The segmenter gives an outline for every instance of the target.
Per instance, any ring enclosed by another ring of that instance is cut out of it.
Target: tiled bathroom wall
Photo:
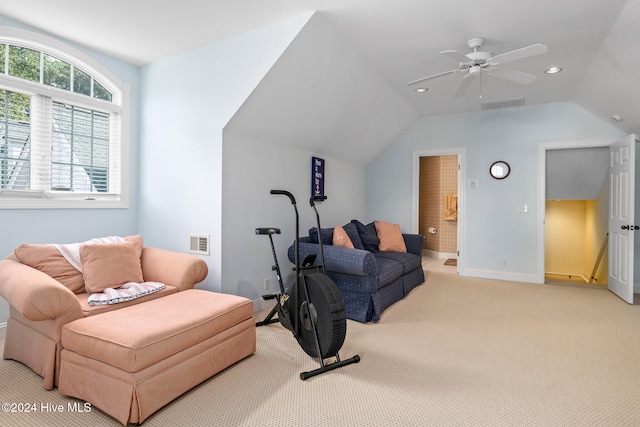
[[[447,196],[457,196],[458,181],[458,160],[456,155],[448,156],[432,156],[420,158],[420,183],[419,206],[419,233],[425,236],[425,249],[443,253],[455,253],[457,249],[457,220],[446,220],[445,216]],[[429,228],[435,228],[436,234],[429,233]]]

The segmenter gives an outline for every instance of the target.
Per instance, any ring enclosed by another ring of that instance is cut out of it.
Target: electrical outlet
[[[268,290],[270,286],[270,280],[269,278],[265,278],[264,281],[264,290]]]

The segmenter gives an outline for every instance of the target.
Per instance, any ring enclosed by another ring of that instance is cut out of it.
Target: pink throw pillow
[[[125,237],[125,241],[129,242],[133,242],[136,249],[137,254],[138,258],[141,258],[144,244],[143,239],[141,235],[133,235],[131,236],[127,236]]]
[[[76,294],[84,292],[84,283],[82,273],[74,268],[60,253],[54,246],[41,244],[22,244],[14,250],[14,255],[21,263],[45,273],[59,282]]]
[[[379,250],[382,252],[407,252],[406,246],[400,229],[399,224],[393,224],[386,222],[375,220],[375,226],[377,235],[380,241],[379,246]]]
[[[336,226],[333,231],[333,235],[332,242],[333,245],[348,248],[355,248],[351,240],[346,232],[342,226]]]
[[[83,274],[86,292],[93,293],[101,292],[108,288],[116,288],[128,282],[134,282],[139,283],[143,282],[143,278],[140,260],[137,253],[136,246],[133,242],[128,241],[123,243],[103,244],[91,244],[83,245],[80,250],[80,255],[82,262]]]

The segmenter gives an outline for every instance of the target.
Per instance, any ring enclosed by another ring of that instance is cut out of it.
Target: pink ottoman
[[[70,322],[63,327],[60,375],[58,389],[61,394],[85,400],[123,423],[140,423],[164,405],[203,381],[256,351],[256,336],[252,302],[246,298],[200,290],[191,289],[154,300]]]

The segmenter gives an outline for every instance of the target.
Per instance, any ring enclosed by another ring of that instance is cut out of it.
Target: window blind
[[[111,193],[109,183],[110,149],[109,145],[110,123],[110,114],[58,102],[53,102],[52,157],[51,165],[52,173],[51,191],[64,191],[94,193]]]
[[[32,144],[31,167],[31,190],[44,191],[50,189],[51,171],[50,165],[51,157],[51,99],[41,95],[35,95],[31,97],[31,130]]]
[[[120,123],[118,114],[98,111],[54,101],[49,97],[38,95],[30,96],[0,89],[2,104],[0,112],[0,184],[2,189],[25,192],[63,192],[120,194],[120,180],[117,166],[120,162],[120,149],[117,138],[112,138],[114,132],[119,134]]]
[[[30,100],[28,95],[0,89],[0,189],[15,190],[28,190],[30,186],[30,162],[31,152],[30,129],[31,122],[29,105]]]

